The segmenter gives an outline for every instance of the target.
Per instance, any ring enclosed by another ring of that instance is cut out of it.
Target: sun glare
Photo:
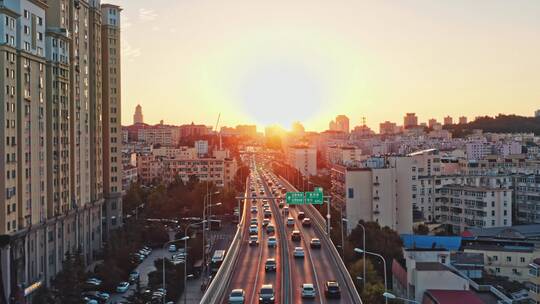
[[[273,62],[257,66],[247,72],[240,88],[240,98],[247,114],[260,125],[278,124],[288,129],[294,121],[306,121],[315,115],[320,109],[324,101],[325,91],[325,85],[318,76],[305,65],[286,62]]]

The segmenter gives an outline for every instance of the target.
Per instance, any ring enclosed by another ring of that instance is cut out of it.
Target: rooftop
[[[470,304],[485,304],[479,297],[475,295],[475,293],[469,290],[440,290],[430,289],[425,292],[425,297],[432,299],[435,303],[440,304],[461,304],[465,303]]]
[[[457,251],[461,246],[461,242],[462,238],[457,236],[434,236],[424,235],[402,234],[400,236],[403,242],[405,249],[410,250],[442,250]]]
[[[439,262],[417,262],[416,265],[416,270],[419,271],[451,271],[447,266]]]

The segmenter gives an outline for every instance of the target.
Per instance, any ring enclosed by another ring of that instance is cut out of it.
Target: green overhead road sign
[[[304,193],[302,192],[287,192],[286,195],[286,202],[287,204],[296,205],[304,204]]]
[[[313,192],[306,192],[306,204],[319,204],[319,205],[323,204],[323,192],[321,191],[317,191],[317,190]]]
[[[286,203],[291,205],[312,204],[317,204],[321,205],[324,201],[323,196],[323,188],[315,188],[313,192],[286,192]]]

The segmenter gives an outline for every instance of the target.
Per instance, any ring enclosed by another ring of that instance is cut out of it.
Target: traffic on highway
[[[355,303],[354,298],[344,287],[346,284],[333,259],[328,245],[324,241],[324,229],[317,225],[312,217],[313,211],[305,206],[287,205],[284,194],[295,189],[268,169],[262,161],[250,155],[251,175],[248,182],[244,201],[244,211],[245,231],[239,254],[228,285],[228,291],[221,303]]]

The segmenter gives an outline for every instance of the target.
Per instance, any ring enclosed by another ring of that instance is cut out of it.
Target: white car
[[[301,292],[301,297],[304,298],[315,298],[316,294],[316,291],[314,285],[310,283],[305,283],[302,285]]]
[[[243,304],[245,300],[245,293],[243,289],[235,289],[231,291],[229,298],[229,303],[232,304]]]
[[[251,213],[257,213],[257,211],[258,211],[256,206],[252,206],[251,209]]]
[[[171,252],[176,252],[177,250],[176,246],[173,244],[172,244],[168,247],[168,251]]]
[[[277,247],[277,238],[275,236],[271,236],[270,238],[269,236],[267,243],[268,247],[272,247],[273,248]]]
[[[293,251],[293,256],[296,258],[304,258],[305,254],[304,249],[301,247],[295,247]]]
[[[258,234],[258,226],[256,225],[250,225],[249,230],[249,234]]]
[[[288,217],[287,220],[287,226],[292,227],[295,225],[295,221],[294,218],[290,217]]]
[[[251,235],[249,238],[248,244],[251,246],[258,246],[259,242],[258,240],[258,236],[256,235]]]
[[[125,293],[129,288],[129,283],[127,282],[121,282],[116,288],[116,292],[121,293]]]

